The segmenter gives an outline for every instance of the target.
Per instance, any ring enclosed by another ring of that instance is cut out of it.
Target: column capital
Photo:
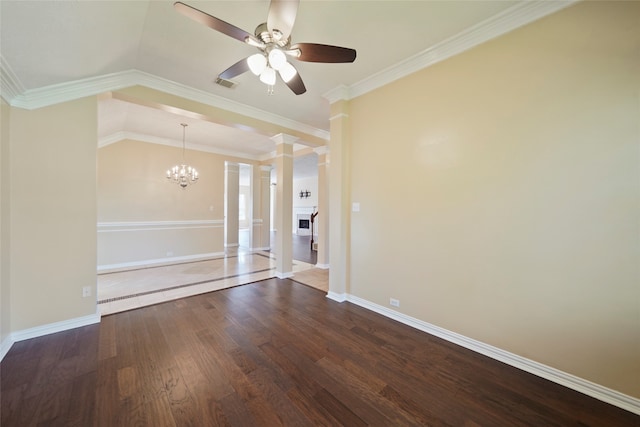
[[[350,95],[350,90],[348,86],[344,85],[341,85],[323,94],[323,97],[328,100],[330,104],[340,101],[345,100],[350,100],[351,96]]]
[[[329,148],[326,146],[320,146],[322,147],[317,147],[313,149],[314,152],[319,155],[324,155],[328,153],[329,152]]]
[[[294,136],[282,133],[281,133],[269,138],[272,140],[277,144],[275,145],[283,144],[292,145],[299,140],[299,138]]]
[[[345,119],[349,117],[348,114],[340,112],[341,113],[339,113],[335,115],[330,117],[329,120],[332,121],[340,118]]]

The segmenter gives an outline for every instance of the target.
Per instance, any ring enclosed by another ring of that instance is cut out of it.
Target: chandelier
[[[181,188],[185,189],[188,185],[197,183],[199,176],[197,170],[193,167],[186,164],[185,159],[185,135],[187,124],[181,123],[183,130],[183,139],[182,164],[174,166],[166,172],[166,177],[170,182],[178,184]]]

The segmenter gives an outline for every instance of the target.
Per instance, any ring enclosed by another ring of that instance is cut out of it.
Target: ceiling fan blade
[[[295,76],[292,78],[287,82],[285,80],[285,84],[297,95],[300,95],[306,92],[306,88],[298,72],[296,72]]]
[[[233,78],[249,70],[248,62],[246,57],[233,65],[218,75],[218,77],[224,79],[228,80]]]
[[[251,34],[235,26],[215,17],[181,2],[177,2],[173,4],[176,11],[193,20],[238,40],[242,42],[246,42],[247,38],[251,39],[255,38]]]
[[[299,0],[271,0],[267,21],[267,26],[270,32],[273,34],[274,30],[278,30],[282,35],[282,39],[287,39],[290,35],[296,18]]]
[[[336,63],[341,63],[354,62],[356,58],[356,51],[353,49],[335,46],[311,43],[298,43],[291,46],[290,50],[299,49],[300,55],[296,58],[299,60],[309,62]]]

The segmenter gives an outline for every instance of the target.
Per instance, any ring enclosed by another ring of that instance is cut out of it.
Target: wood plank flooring
[[[340,304],[326,298],[322,292],[288,280],[269,280],[178,300],[103,317],[102,323],[16,343],[0,365],[1,381],[1,426],[335,426],[392,426],[415,425],[448,426],[639,426],[640,417],[416,330],[349,303]]]

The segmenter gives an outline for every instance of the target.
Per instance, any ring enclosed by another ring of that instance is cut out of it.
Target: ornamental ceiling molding
[[[472,48],[567,7],[580,0],[563,0],[561,1],[526,1],[518,4],[447,39],[425,50],[394,65],[372,75],[350,86],[339,86],[323,95],[332,104],[340,100],[350,100],[393,82]]]
[[[176,140],[169,138],[164,138],[143,133],[126,131],[119,131],[112,134],[102,137],[98,139],[98,148],[102,148],[121,141],[129,140],[168,146],[179,148],[183,146],[182,140]],[[239,151],[227,150],[216,147],[190,142],[187,150],[204,152],[256,161],[263,161],[268,154],[257,155]]]
[[[29,110],[48,106],[139,85],[180,97],[274,124],[325,140],[329,140],[329,132],[287,118],[234,101],[160,77],[137,70],[130,70],[53,85],[35,89],[25,90],[4,58],[0,63],[2,82],[1,96],[12,106]]]
[[[268,112],[138,70],[130,70],[27,90],[23,86],[5,59],[0,56],[0,96],[12,106],[27,109],[39,108],[137,85],[143,86],[261,120],[321,138],[329,141],[329,132]],[[364,94],[439,62],[536,20],[556,12],[577,2],[579,0],[564,0],[560,1],[524,1],[421,52],[397,64],[379,72],[350,86],[340,86],[323,95],[331,103],[341,100],[348,100]]]

